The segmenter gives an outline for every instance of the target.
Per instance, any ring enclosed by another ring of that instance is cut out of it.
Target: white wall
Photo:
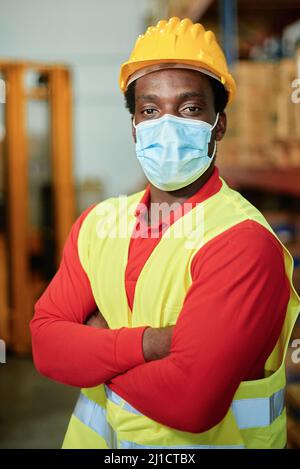
[[[130,193],[143,183],[144,179],[139,164],[136,159],[132,140],[129,114],[123,104],[123,96],[118,87],[118,77],[120,64],[127,59],[137,37],[144,29],[145,6],[150,0],[0,0],[0,57],[20,58],[67,62],[72,66],[74,83],[74,128],[75,174],[78,181],[97,175],[105,185],[105,197],[122,193]]]

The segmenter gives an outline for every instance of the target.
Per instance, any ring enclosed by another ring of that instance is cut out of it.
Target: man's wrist
[[[149,327],[144,331],[142,345],[143,343],[143,352],[145,361],[150,361],[160,359],[166,357],[170,352],[172,335],[173,327],[171,326],[161,328],[155,328]]]

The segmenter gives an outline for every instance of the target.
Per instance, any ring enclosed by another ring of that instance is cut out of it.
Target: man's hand
[[[143,335],[143,352],[145,360],[148,361],[160,359],[166,357],[170,352],[172,335],[174,326],[168,326],[161,328],[156,328],[148,327],[145,331]],[[100,311],[95,311],[88,319],[85,324],[91,327],[98,328],[109,328],[108,324],[102,315]]]
[[[174,326],[168,326],[161,328],[152,328],[150,327],[146,329],[143,335],[143,351],[145,360],[148,361],[159,359],[166,357],[170,353],[171,343]]]
[[[100,311],[95,311],[88,319],[85,324],[91,327],[98,328],[106,328],[108,329],[109,327],[106,321],[102,315]]]

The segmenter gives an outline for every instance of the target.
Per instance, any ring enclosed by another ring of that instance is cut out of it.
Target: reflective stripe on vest
[[[74,414],[80,421],[99,434],[105,441],[109,448],[134,449],[161,449],[165,448],[172,449],[208,449],[212,448],[219,449],[231,448],[241,449],[245,447],[241,445],[220,446],[208,445],[192,445],[162,446],[157,446],[141,445],[134,442],[122,440],[118,444],[116,434],[110,425],[107,421],[106,410],[96,403],[81,393],[75,408]],[[239,428],[244,429],[260,427],[270,425],[275,419],[281,415],[284,409],[284,389],[281,389],[268,398],[240,399],[232,401],[232,410],[234,414]],[[108,399],[115,404],[119,406],[124,410],[137,415],[143,416],[143,414],[136,409],[105,385],[105,391]]]
[[[263,398],[243,399],[234,400],[232,404],[232,409],[236,419],[239,428],[243,429],[268,426],[278,417],[281,415],[284,409],[284,389],[281,389],[270,397]]]
[[[117,441],[117,437],[115,432],[107,421],[106,410],[92,400],[88,399],[85,395],[81,393],[78,400],[73,414],[84,424],[100,435],[105,441],[107,445],[110,449],[192,449],[245,449],[243,445],[218,446],[214,445],[188,445],[166,446],[142,445],[134,442],[123,440]],[[124,401],[118,395],[105,386],[108,397],[111,401],[118,405],[119,405]],[[122,408],[130,412],[133,410],[135,414],[143,415],[138,411],[125,401],[126,407],[122,405]]]
[[[240,429],[252,428],[270,425],[278,417],[282,414],[284,407],[284,389],[281,389],[270,397],[263,398],[243,399],[237,399],[232,402],[232,410],[236,418],[237,424]],[[142,416],[143,414],[133,407],[114,392],[106,386],[105,386],[107,398],[117,405],[121,406],[126,411]]]
[[[74,414],[82,423],[86,425],[100,435],[104,439],[106,443],[109,448],[117,448],[116,434],[110,425],[107,420],[106,410],[93,401],[89,399],[81,392],[79,397],[74,410]]]
[[[127,402],[120,397],[119,395],[112,391],[109,387],[105,385],[105,390],[107,398],[112,402],[121,407],[125,410],[129,412],[133,413],[137,415],[144,415],[136,409]]]
[[[133,442],[127,441],[121,441],[120,444],[120,449],[199,449],[197,450],[205,449],[245,449],[245,446],[243,445],[220,446],[214,445],[189,445],[167,446],[151,446],[141,445]]]

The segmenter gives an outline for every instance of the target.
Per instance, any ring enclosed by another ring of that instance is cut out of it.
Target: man
[[[119,82],[132,118],[132,130],[138,158],[149,182],[146,189],[129,197],[109,199],[84,212],[74,225],[66,243],[60,269],[37,304],[31,325],[35,363],[40,372],[60,382],[83,388],[69,425],[64,444],[68,448],[283,448],[286,443],[286,425],[284,405],[285,370],[284,359],[289,337],[299,309],[299,300],[291,284],[292,268],[291,257],[258,210],[220,179],[214,164],[217,144],[224,136],[226,129],[225,106],[233,99],[236,84],[228,71],[224,56],[212,33],[186,19],[172,18],[168,21],[161,21],[138,39],[129,61],[122,65]]]

